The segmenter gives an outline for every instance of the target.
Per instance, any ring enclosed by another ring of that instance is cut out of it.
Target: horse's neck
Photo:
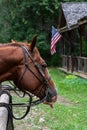
[[[18,62],[18,61],[21,57],[21,52],[22,54],[21,48],[16,46],[15,47],[13,46],[0,46],[0,64],[5,63],[7,63],[8,61],[9,65],[11,61],[11,63],[14,62],[12,63],[17,62]]]
[[[6,79],[7,79],[12,75],[14,75],[11,73],[15,73],[17,67],[15,66],[18,66],[23,57],[22,51],[20,47],[6,46],[0,46],[0,82]]]

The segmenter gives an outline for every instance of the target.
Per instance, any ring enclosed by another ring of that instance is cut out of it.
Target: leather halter
[[[40,65],[34,61],[29,51],[23,46],[21,46],[24,56],[25,69],[23,73],[19,79],[18,84],[23,77],[26,71],[27,68],[35,77],[36,78],[41,82],[42,86],[45,86],[45,89],[49,88],[48,85],[49,87],[48,82],[50,79],[51,81],[51,77],[46,78],[45,75],[40,67]],[[29,57],[37,70],[41,76],[42,76],[43,80],[39,79],[41,78],[39,77],[33,72],[28,63],[27,56]]]

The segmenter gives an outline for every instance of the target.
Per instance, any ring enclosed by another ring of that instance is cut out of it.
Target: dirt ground
[[[24,119],[20,121],[18,121],[14,120],[14,124],[16,124],[15,127],[15,129],[13,130],[51,130],[47,127],[44,127],[42,128],[38,126],[35,126],[35,124],[33,122],[34,117],[38,116],[38,109],[37,111],[35,107],[34,109],[31,110],[29,114],[29,115],[26,116],[25,119]],[[66,106],[70,106],[74,104],[73,103],[69,101],[69,100],[62,96],[58,96],[58,100],[57,98],[58,104]],[[41,119],[40,117],[39,122],[44,122],[44,117],[42,118]],[[29,119],[30,120],[33,120],[31,121],[30,122],[29,124]]]

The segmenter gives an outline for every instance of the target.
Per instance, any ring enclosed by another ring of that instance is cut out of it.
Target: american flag
[[[51,50],[51,54],[52,56],[55,52],[56,54],[56,45],[60,40],[62,36],[61,35],[58,30],[54,27],[52,25],[52,32],[51,45],[50,52]]]

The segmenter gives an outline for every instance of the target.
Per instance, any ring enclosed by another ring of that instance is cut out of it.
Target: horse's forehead
[[[39,52],[37,48],[35,48],[34,51],[34,58],[38,61],[44,61]]]

